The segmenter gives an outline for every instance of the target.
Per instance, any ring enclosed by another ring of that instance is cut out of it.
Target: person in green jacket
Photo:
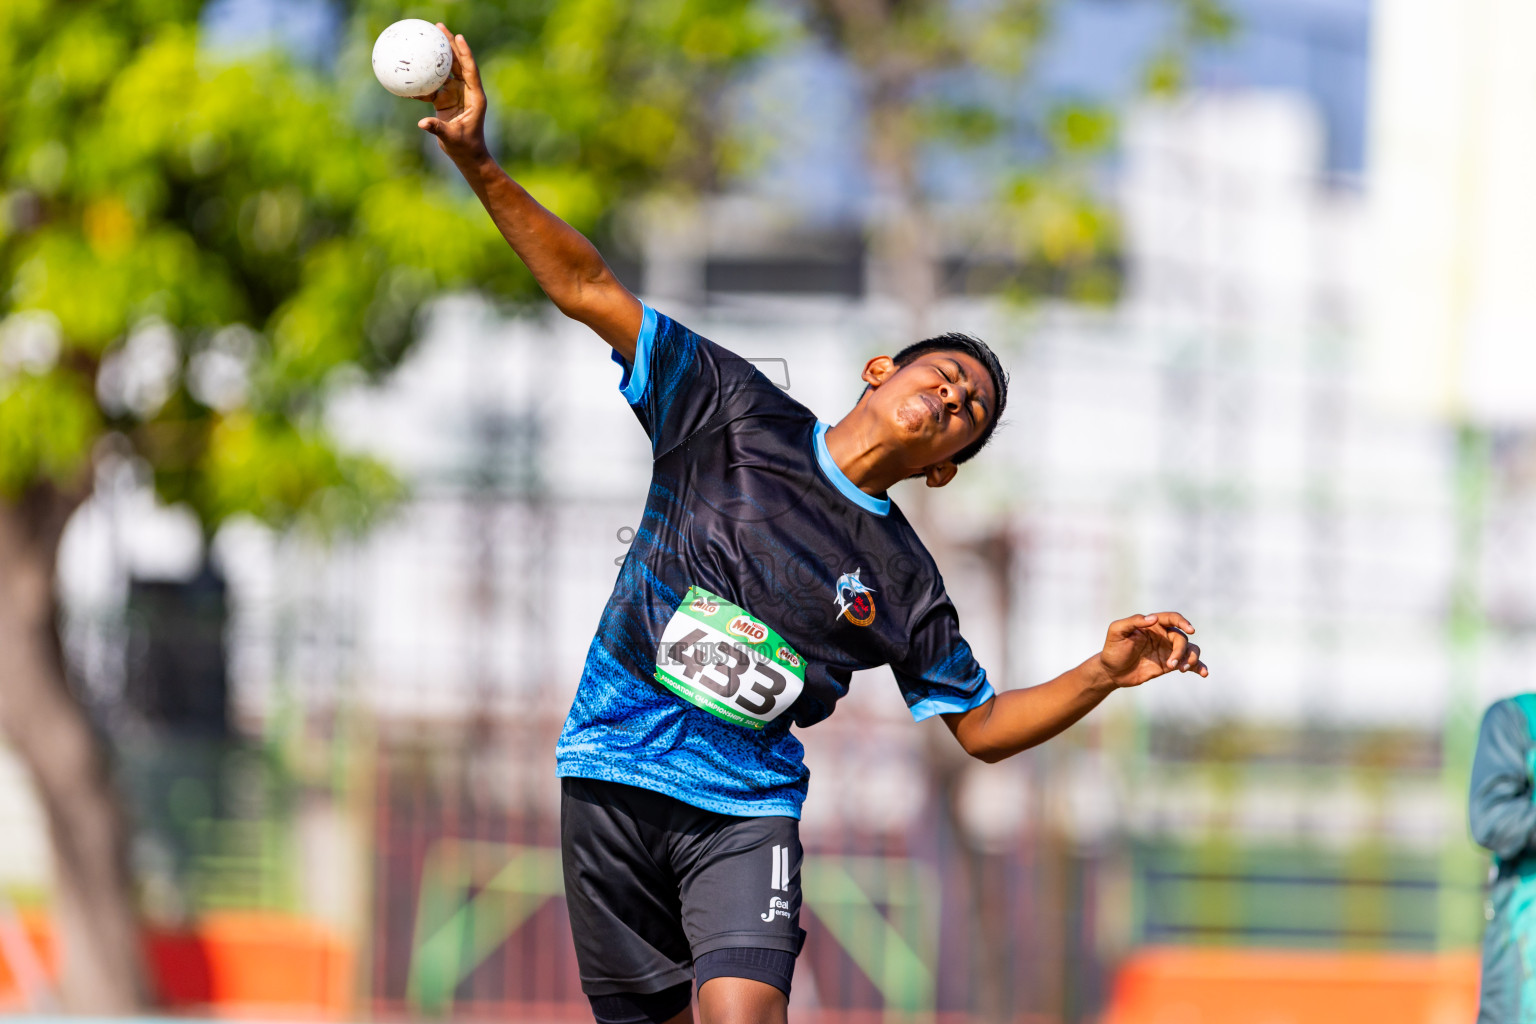
[[[1494,703],[1484,715],[1474,760],[1469,805],[1470,826],[1475,841],[1492,852],[1494,859],[1487,928],[1484,936],[1479,1024],[1536,1024],[1536,798],[1536,694],[1526,694]]]

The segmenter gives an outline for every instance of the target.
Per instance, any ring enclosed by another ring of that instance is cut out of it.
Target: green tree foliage
[[[1033,77],[1065,0],[810,0],[810,30],[849,62],[860,78],[868,119],[871,168],[886,187],[897,211],[889,231],[896,261],[911,258],[914,236],[930,233],[922,224],[902,230],[901,219],[932,220],[920,211],[934,201],[926,186],[923,163],[936,150],[965,153],[975,166],[996,166],[995,191],[975,198],[987,213],[968,241],[977,252],[1011,261],[1020,270],[1006,285],[1021,299],[1052,295],[1090,303],[1111,302],[1117,295],[1118,224],[1094,180],[1117,136],[1114,111],[1098,101],[1041,95]],[[1237,27],[1223,0],[1153,0],[1162,6],[1164,28],[1140,73],[1148,94],[1167,97],[1181,89],[1191,48],[1228,39]],[[910,284],[903,290],[918,303],[930,303],[936,293]]]
[[[328,69],[303,66],[275,54],[225,60],[198,45],[199,0],[9,0],[0,7],[0,56],[21,86],[0,96],[0,502],[42,482],[83,487],[93,449],[103,433],[120,433],[151,466],[162,498],[189,504],[209,530],[239,512],[281,527],[306,517],[331,527],[359,526],[398,490],[383,466],[337,450],[321,423],[325,395],[341,374],[384,375],[408,352],[422,303],[443,291],[474,289],[512,303],[534,297],[533,287],[475,201],[414,127],[425,106],[389,96],[372,79],[368,57],[377,32],[398,17],[446,18],[475,43],[499,120],[497,154],[545,203],[583,229],[603,235],[613,209],[641,190],[708,187],[734,157],[733,141],[716,131],[713,104],[727,78],[775,41],[776,23],[749,0],[674,0],[640,5],[614,0],[402,7],[371,1],[350,8],[344,38]]]
[[[65,1008],[95,1014],[134,1012],[152,997],[137,936],[124,819],[116,810],[107,757],[64,681],[52,588],[57,548],[67,517],[89,493],[95,453],[128,449],[150,466],[161,499],[190,506],[208,532],[241,513],[282,528],[305,520],[326,529],[362,528],[400,489],[380,464],[340,450],[324,429],[324,405],[337,381],[387,375],[410,350],[422,305],[443,291],[472,290],[514,305],[537,294],[469,190],[415,123],[427,108],[386,94],[373,79],[368,55],[378,30],[404,16],[446,19],[473,40],[502,118],[498,154],[550,207],[601,239],[626,197],[658,188],[706,188],[735,157],[732,141],[709,126],[725,80],[774,42],[774,23],[753,0],[539,0],[399,9],[372,0],[349,7],[343,43],[317,68],[270,53],[234,60],[199,43],[203,0],[0,0],[0,59],[17,84],[0,94],[0,699],[0,733],[27,766],[50,824]]]

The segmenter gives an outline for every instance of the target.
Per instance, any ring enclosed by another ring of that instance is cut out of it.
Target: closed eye
[[[972,388],[972,398],[965,408],[967,416],[973,426],[978,423],[984,418],[986,411],[985,406],[975,394]],[[954,378],[940,368],[939,373],[947,381],[954,384],[957,379],[970,380],[961,364],[956,360],[952,359],[948,361],[954,366]],[[939,368],[936,363],[935,369]]]

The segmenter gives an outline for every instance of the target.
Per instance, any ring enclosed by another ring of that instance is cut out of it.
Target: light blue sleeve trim
[[[630,365],[615,349],[610,356],[624,371],[619,384],[621,393],[629,404],[636,405],[642,400],[648,380],[650,355],[656,329],[656,313],[650,306],[643,305],[643,321],[636,342],[634,362]]]
[[[973,696],[968,698],[945,696],[936,696],[925,699],[909,708],[915,722],[919,722],[939,714],[968,711],[995,698],[995,692],[989,682],[984,682],[982,688]]]
[[[824,475],[843,495],[861,507],[880,516],[888,515],[890,507],[889,499],[876,498],[857,487],[843,472],[830,455],[825,443],[825,435],[829,427],[825,422],[817,421],[814,434],[814,445],[817,461]]]

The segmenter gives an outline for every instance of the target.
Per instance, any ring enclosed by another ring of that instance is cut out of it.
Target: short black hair
[[[950,459],[958,466],[972,458],[987,445],[1000,421],[1006,405],[1009,377],[997,356],[986,343],[970,335],[958,332],[950,332],[913,343],[899,351],[892,359],[898,367],[905,367],[923,355],[932,352],[956,352],[969,355],[983,365],[991,379],[995,394],[995,406],[981,435]]]

